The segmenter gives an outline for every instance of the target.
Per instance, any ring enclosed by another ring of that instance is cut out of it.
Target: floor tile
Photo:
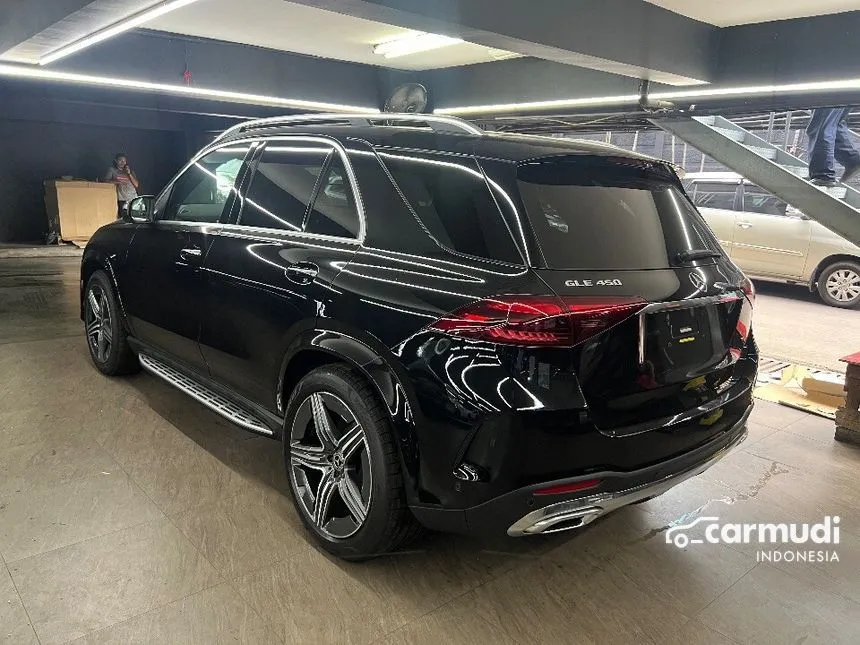
[[[476,589],[466,600],[473,600],[475,612],[518,642],[577,643],[664,642],[685,625],[689,618],[657,599],[651,589],[642,588],[627,575],[612,567],[575,568],[550,560],[542,560],[539,564],[520,567]]]
[[[760,643],[769,645],[774,643],[835,644],[855,644],[860,641],[860,605],[814,586],[767,565],[759,565],[698,616],[702,623],[742,643]]]
[[[736,641],[705,625],[695,618],[684,625],[680,631],[666,641],[666,645],[735,645]]]
[[[163,515],[138,487],[121,471],[106,471],[91,476],[35,488],[19,493],[13,493],[0,498],[0,553],[9,562],[78,542],[93,537],[163,517]]]
[[[699,476],[700,480],[712,482],[747,496],[755,496],[775,478],[790,478],[796,474],[795,469],[776,461],[755,455],[743,448],[730,454]]]
[[[0,499],[10,494],[25,492],[35,486],[44,486],[100,473],[119,470],[119,465],[94,441],[80,437],[71,438],[61,434],[55,438],[49,438],[41,434],[38,441],[10,446],[0,446]]]
[[[242,475],[200,446],[178,429],[151,412],[141,418],[139,423],[114,434],[105,440],[104,447],[154,502],[165,512],[172,515],[234,496],[248,490],[248,482]]]
[[[511,639],[501,630],[493,626],[471,612],[467,600],[465,604],[458,599],[427,615],[398,629],[380,641],[381,645],[438,645],[442,643],[449,645],[483,645],[490,643],[501,645],[516,645],[516,641]]]
[[[752,413],[750,417],[750,421],[771,427],[779,430],[783,429],[790,424],[803,418],[806,413],[800,411],[792,408],[768,401],[757,399]]]
[[[748,451],[760,457],[777,461],[807,473],[836,481],[841,481],[848,485],[856,484],[857,473],[860,468],[860,447],[834,441],[824,442],[787,431],[764,439],[749,447]]]
[[[221,584],[162,607],[75,640],[73,645],[268,645],[278,642],[259,615],[227,584]]]
[[[361,563],[338,562],[314,550],[308,550],[268,567],[256,571],[237,580],[236,584],[244,598],[268,620],[280,638],[290,643],[312,643],[327,642],[364,643],[373,641],[439,607],[473,587],[476,582],[470,575],[469,569],[458,568],[456,562],[435,551],[421,551],[396,554]]]
[[[655,599],[683,614],[693,616],[722,594],[755,566],[755,558],[722,545],[690,545],[683,549],[678,548],[661,537],[618,548],[617,553],[608,564],[632,580],[638,586],[649,591]]]
[[[232,497],[179,514],[173,518],[178,527],[224,577],[233,578],[268,564],[273,564],[301,550],[310,548],[308,543],[309,537],[297,514],[291,499],[278,492],[253,491]]]
[[[65,642],[138,615],[218,584],[221,580],[208,562],[168,520],[160,520],[120,531],[9,564],[10,572],[31,618],[42,645]]]
[[[747,426],[747,437],[740,446],[740,448],[745,448],[768,436],[781,431],[782,430],[764,424],[753,421],[748,421]]]
[[[827,444],[834,441],[835,427],[835,421],[821,417],[816,415],[808,414],[799,420],[787,426],[784,431],[796,434]]]
[[[38,644],[35,632],[30,624],[27,614],[4,563],[0,559],[0,645],[31,645]]]

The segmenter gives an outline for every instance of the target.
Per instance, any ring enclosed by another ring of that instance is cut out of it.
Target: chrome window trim
[[[366,237],[366,213],[363,199],[354,170],[351,164],[345,147],[337,140],[331,137],[323,135],[292,135],[288,134],[268,136],[257,134],[227,141],[218,138],[207,146],[200,150],[171,180],[164,190],[171,190],[176,179],[201,158],[210,152],[237,144],[257,144],[275,141],[298,141],[322,143],[333,146],[338,152],[345,168],[352,187],[359,223],[359,230],[357,237],[346,237],[330,236],[299,231],[289,232],[295,235],[303,235],[318,239],[342,241],[355,241],[362,244]],[[247,226],[244,228],[252,232],[281,233],[285,229],[273,229]],[[237,230],[243,228],[241,224],[222,224],[222,228],[232,227]],[[196,223],[183,220],[169,220],[176,222]]]
[[[256,238],[265,237],[265,239],[280,238],[291,238],[311,240],[329,241],[358,246],[362,244],[362,241],[356,238],[343,237],[283,229],[277,229],[236,224],[224,224],[219,226],[220,233],[225,234],[236,234],[236,236],[254,237]]]

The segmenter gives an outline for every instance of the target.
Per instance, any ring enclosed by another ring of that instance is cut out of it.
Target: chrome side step
[[[273,432],[266,424],[214,391],[192,379],[170,366],[149,355],[141,353],[139,359],[142,366],[148,371],[161,378],[231,422],[251,431],[271,436]]]

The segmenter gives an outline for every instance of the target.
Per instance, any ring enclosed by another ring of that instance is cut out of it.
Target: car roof
[[[492,132],[481,132],[465,121],[472,131],[436,130],[426,127],[412,127],[396,123],[380,125],[350,121],[348,117],[341,117],[338,121],[333,114],[330,120],[293,121],[287,116],[281,125],[276,118],[247,122],[228,131],[217,140],[224,143],[249,136],[320,135],[340,140],[355,139],[365,141],[375,147],[383,147],[427,150],[455,154],[466,154],[515,162],[551,156],[572,155],[586,155],[646,160],[665,164],[669,162],[604,143],[566,138]],[[384,114],[375,117],[375,119],[385,118]],[[425,116],[412,115],[413,119]]]

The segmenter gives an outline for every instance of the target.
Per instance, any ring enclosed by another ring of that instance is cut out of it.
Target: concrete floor
[[[832,369],[844,373],[846,365],[838,359],[860,350],[860,309],[843,310],[824,305],[817,296],[804,287],[756,281],[757,294],[754,321],[755,334],[762,354],[772,358]]]
[[[0,644],[61,643],[405,643],[860,643],[860,486],[860,449],[833,443],[831,422],[762,402],[754,413],[749,439],[715,468],[650,502],[620,511],[581,532],[532,539],[483,541],[440,535],[421,540],[412,551],[362,564],[333,561],[310,546],[287,497],[278,444],[235,429],[150,375],[108,380],[90,365],[77,314],[77,261],[59,259],[0,259]],[[666,530],[699,516],[717,516],[724,522],[818,522],[825,514],[842,516],[838,563],[757,563],[757,546],[694,544],[683,550],[665,542]]]

